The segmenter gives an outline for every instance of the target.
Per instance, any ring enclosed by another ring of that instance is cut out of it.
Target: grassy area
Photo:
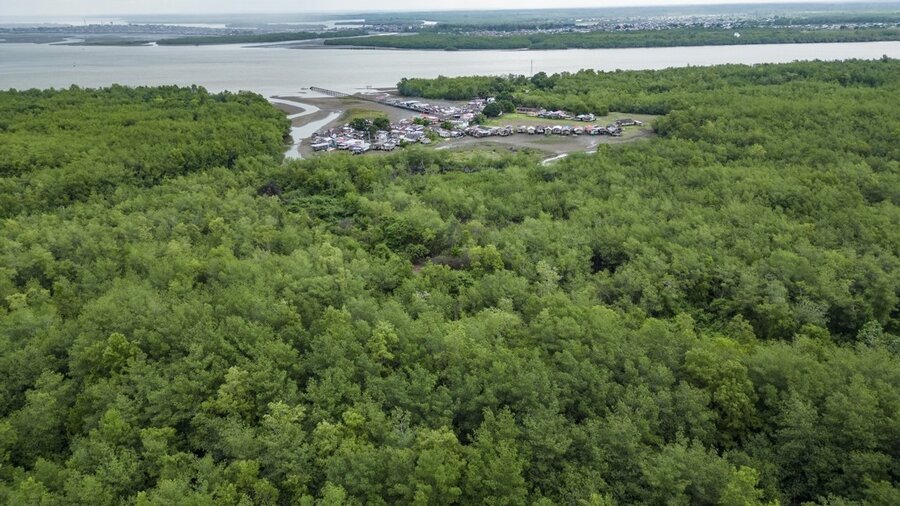
[[[396,108],[389,106],[359,99],[355,97],[344,97],[337,100],[338,105],[334,108],[344,111],[341,120],[347,122],[351,121],[356,118],[360,118],[371,119],[382,116],[388,117],[393,124],[403,119],[417,116],[414,112]]]
[[[626,127],[623,129],[621,137],[618,138],[621,140],[632,140],[638,138],[642,138],[654,134],[653,127],[645,122],[645,125],[638,127],[636,126]]]
[[[505,152],[534,151],[548,156],[565,153],[592,152],[601,144],[608,144],[612,145],[632,142],[653,138],[655,134],[650,126],[645,125],[641,127],[625,127],[622,137],[579,135],[581,136],[539,135],[516,134],[506,137],[492,137],[479,139],[471,137],[467,137],[439,142],[432,144],[433,149],[446,150],[496,149]]]
[[[341,121],[348,123],[356,119],[363,119],[372,120],[379,117],[386,117],[385,112],[379,110],[358,108],[350,108],[343,113],[340,118]]]

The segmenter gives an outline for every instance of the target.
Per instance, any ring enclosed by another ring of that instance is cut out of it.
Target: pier
[[[409,106],[399,102],[395,99],[393,100],[381,99],[370,96],[359,94],[350,94],[318,87],[314,86],[310,86],[308,90],[318,93],[337,98],[351,98],[375,103],[396,108],[424,114],[439,114],[439,112],[430,110],[426,108]],[[388,94],[381,94],[383,96]]]

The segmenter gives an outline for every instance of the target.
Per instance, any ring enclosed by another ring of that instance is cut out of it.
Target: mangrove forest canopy
[[[500,96],[520,106],[659,114],[651,141],[609,146],[543,166],[538,153],[412,148],[382,156],[329,155],[287,163],[281,158],[289,122],[259,95],[172,87],[5,91],[0,99],[0,503],[49,505],[394,504],[559,504],[890,505],[900,503],[900,297],[900,61],[878,60],[502,77],[407,79],[399,87],[407,95],[441,98]]]

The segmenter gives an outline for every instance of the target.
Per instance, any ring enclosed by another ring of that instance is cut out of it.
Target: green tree
[[[389,119],[385,116],[378,116],[373,120],[373,124],[378,130],[385,131],[389,131],[391,128],[391,124]]]
[[[497,102],[492,102],[487,104],[482,111],[482,114],[489,118],[498,117],[504,112],[503,107]]]
[[[507,411],[501,412],[498,416],[487,410],[484,414],[484,421],[475,434],[475,440],[468,453],[463,502],[487,502],[495,504],[522,504],[527,496],[526,484],[522,475],[524,460],[519,454],[517,438],[519,433],[511,414]]]

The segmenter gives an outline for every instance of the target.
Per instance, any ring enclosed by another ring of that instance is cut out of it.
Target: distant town
[[[276,34],[321,34],[320,44],[349,30],[360,31],[357,36],[390,34],[500,38],[519,36],[561,36],[582,34],[648,32],[671,30],[748,30],[752,29],[827,30],[869,30],[894,29],[900,25],[900,13],[889,7],[871,6],[866,10],[852,12],[819,6],[817,11],[801,5],[741,11],[720,11],[699,6],[683,6],[660,10],[575,9],[546,14],[523,14],[521,18],[507,13],[479,19],[464,16],[463,12],[429,12],[387,15],[383,13],[361,14],[330,20],[301,15],[237,16],[218,19],[213,23],[188,17],[152,18],[70,20],[66,22],[0,22],[0,42],[24,42],[115,45],[151,44],[170,39],[197,37],[196,44],[229,43],[218,38],[234,37],[233,43],[253,43],[248,37],[260,37],[259,42],[281,42],[289,39],[265,39]],[[304,36],[296,40],[311,40]],[[434,16],[430,22],[425,16]]]

